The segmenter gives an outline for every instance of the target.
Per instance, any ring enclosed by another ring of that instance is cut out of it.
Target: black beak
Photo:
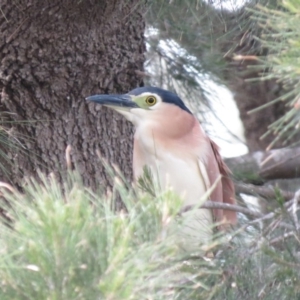
[[[90,101],[103,105],[118,107],[127,108],[137,108],[138,106],[131,98],[128,94],[118,95],[108,95],[102,94],[100,95],[96,95],[90,96],[85,99],[88,101]]]

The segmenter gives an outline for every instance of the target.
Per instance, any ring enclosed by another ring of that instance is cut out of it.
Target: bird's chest
[[[134,171],[134,175],[136,179],[142,175],[144,166],[148,166],[151,170],[153,174],[151,175],[156,176],[157,172],[161,173],[170,172],[173,164],[174,167],[174,162],[176,161],[175,165],[182,164],[180,157],[174,153],[174,143],[163,138],[158,135],[152,130],[143,129],[145,130],[137,130],[135,134],[134,145],[133,167]]]
[[[154,182],[157,182],[162,189],[172,188],[175,192],[184,197],[185,203],[188,204],[192,204],[199,201],[200,197],[205,193],[206,188],[199,170],[197,159],[197,157],[188,152],[187,146],[171,140],[164,140],[153,132],[151,134],[143,132],[136,132],[134,143],[133,167],[135,180],[136,179],[143,175],[144,167],[147,166],[151,171]]]

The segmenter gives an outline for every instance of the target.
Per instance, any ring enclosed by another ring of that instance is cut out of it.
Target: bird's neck
[[[136,130],[134,140],[134,155],[133,159],[135,174],[135,178],[141,175],[143,166],[146,165],[154,165],[157,161],[169,159],[176,157],[180,159],[183,157],[187,159],[201,155],[201,152],[206,152],[206,140],[207,138],[198,121],[194,116],[174,106],[170,108],[165,113],[161,110],[158,112],[151,112],[151,117],[140,123],[136,126]]]
[[[191,114],[174,105],[170,105],[166,106],[162,106],[159,110],[149,113],[147,117],[139,123],[136,127],[136,132],[138,136],[148,136],[150,135],[160,139],[167,140],[179,141],[183,138],[188,136],[194,133],[199,130],[199,123],[197,119]]]

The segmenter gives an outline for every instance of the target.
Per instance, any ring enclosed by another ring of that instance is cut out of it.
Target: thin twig
[[[69,170],[73,169],[72,168],[71,156],[70,155],[72,149],[71,145],[68,145],[66,148],[65,153],[67,168]]]
[[[272,218],[282,210],[282,208],[277,208],[276,210],[265,215],[262,218],[254,220],[251,222],[249,223],[253,223],[268,220],[266,219],[270,219]],[[292,200],[288,201],[287,202],[283,204],[283,207],[287,209],[293,204],[294,200],[293,198]],[[299,197],[298,200],[299,201],[300,201]]]
[[[292,202],[291,213],[295,224],[296,230],[299,230],[300,227],[298,218],[297,213],[298,207],[298,203],[300,199],[300,190],[298,190],[295,194],[294,199],[293,197]]]
[[[12,40],[16,35],[22,26],[29,18],[30,17],[26,18],[22,21],[21,22],[14,31],[8,38],[6,41],[7,44],[11,42]]]
[[[295,232],[294,231],[290,231],[290,232],[285,233],[282,235],[273,239],[268,242],[269,245],[273,245],[286,239],[290,237],[295,236]]]
[[[262,217],[263,215],[262,213],[254,211],[238,205],[234,205],[225,203],[210,201],[209,200],[202,204],[200,208],[213,209],[221,209],[234,211],[238,212],[255,217]],[[180,213],[183,213],[193,209],[197,207],[197,205],[186,205],[188,206],[184,206],[180,211]]]
[[[238,60],[236,61],[243,60],[259,60],[259,58],[257,56],[253,55],[234,55],[233,58],[233,60]]]
[[[282,208],[279,208],[274,211],[264,215],[262,213],[245,208],[238,205],[234,205],[225,203],[217,202],[208,200],[202,204],[200,208],[213,209],[221,209],[234,211],[238,212],[255,217],[260,218],[252,221],[247,224],[251,224],[256,223],[258,222],[267,220],[272,218],[282,210]],[[193,209],[197,207],[197,205],[188,205],[183,207],[180,211],[180,213],[183,213]],[[293,199],[283,204],[283,207],[287,208],[291,206],[294,203],[295,199],[294,197]],[[300,194],[297,199],[296,197],[298,203],[300,201]],[[300,189],[299,192],[300,193]]]
[[[0,188],[2,188],[2,187],[7,189],[11,192],[13,193],[17,191],[9,184],[4,182],[0,182]]]
[[[267,236],[269,233],[273,232],[276,228],[280,226],[280,224],[281,220],[279,219],[274,219],[269,225],[264,228],[261,234],[261,236],[262,238]]]

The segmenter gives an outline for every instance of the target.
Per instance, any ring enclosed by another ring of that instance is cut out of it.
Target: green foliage
[[[9,203],[6,208],[9,216],[13,221],[13,230],[2,224],[0,228],[1,255],[0,260],[0,299],[143,299],[147,299],[151,295],[156,295],[156,299],[162,299],[187,292],[191,294],[202,286],[191,288],[191,283],[179,289],[171,288],[180,281],[179,270],[183,264],[183,255],[175,242],[173,234],[166,234],[169,224],[179,212],[180,202],[169,192],[157,196],[153,199],[149,195],[140,196],[137,202],[133,194],[124,192],[124,187],[116,184],[117,189],[122,192],[122,199],[128,211],[113,212],[114,193],[105,197],[100,197],[84,187],[78,177],[72,173],[62,189],[55,179],[41,176],[42,184],[33,180],[28,183],[23,194],[7,192],[5,196]],[[214,267],[207,267],[206,274],[215,274]],[[205,274],[200,273],[198,277],[203,278]],[[207,264],[204,260],[203,265]]]
[[[0,299],[169,299],[295,299],[299,297],[300,258],[297,252],[299,237],[297,230],[293,230],[288,212],[282,207],[283,214],[278,214],[260,229],[262,222],[254,221],[239,227],[235,234],[216,238],[210,247],[215,253],[215,258],[210,258],[194,253],[183,252],[178,245],[176,235],[181,201],[170,192],[146,194],[126,190],[120,179],[115,179],[115,190],[105,196],[93,192],[83,185],[77,173],[69,173],[62,187],[55,178],[40,175],[40,181],[29,180],[22,194],[15,192],[3,192],[7,200],[6,211],[12,222],[13,229],[7,227],[5,222],[0,222]],[[120,211],[113,210],[116,191],[121,194],[126,210]],[[278,226],[283,220],[294,235],[278,240],[286,231]]]
[[[12,124],[16,125],[20,125],[22,123],[33,123],[31,122],[24,122],[20,121],[16,122],[16,121],[12,122],[11,117],[9,112],[1,112],[0,117],[0,169],[2,173],[6,175],[10,175],[9,172],[10,167],[11,167],[14,155],[21,153],[27,155],[24,144],[24,141],[30,140],[30,137],[21,134],[16,132],[13,128],[8,129]]]

